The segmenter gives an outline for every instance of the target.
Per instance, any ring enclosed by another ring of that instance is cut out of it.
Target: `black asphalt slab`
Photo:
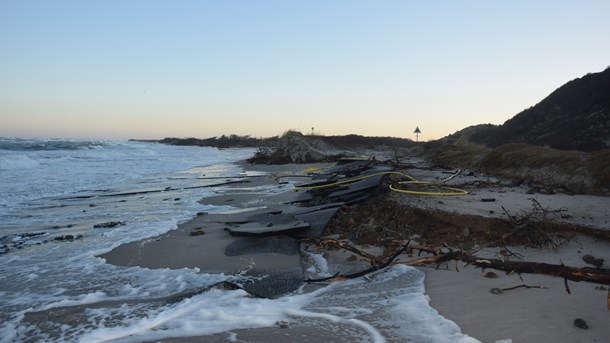
[[[359,174],[367,170],[372,165],[372,160],[366,159],[344,159],[346,160],[340,161],[333,165],[322,169],[317,172],[317,174],[333,174],[351,176]]]
[[[328,195],[331,198],[335,198],[343,196],[352,193],[356,193],[371,189],[377,187],[384,175],[377,175],[357,181],[344,185],[343,189],[338,190]]]
[[[283,224],[273,225],[271,222],[267,223],[251,222],[243,224],[230,225],[226,229],[231,235],[238,236],[251,236],[258,237],[285,234],[292,234],[309,228],[311,224],[296,219],[295,221]]]
[[[296,231],[290,234],[292,237],[301,238],[318,238],[322,236],[325,229],[328,224],[332,218],[341,207],[342,206],[336,206],[306,213],[298,214],[294,214],[295,218],[303,221],[309,223],[310,227],[306,230]]]
[[[252,276],[239,285],[254,295],[268,298],[278,296],[295,290],[303,283],[305,266],[300,251],[300,238],[321,238],[329,222],[343,205],[361,201],[371,196],[383,177],[378,175],[342,185],[312,191],[302,190],[296,191],[289,184],[312,184],[331,180],[335,182],[360,175],[370,175],[386,169],[370,166],[370,160],[351,160],[331,166],[316,174],[295,174],[306,167],[295,165],[281,166],[282,173],[291,177],[274,176],[271,172],[254,172],[249,176],[234,178],[219,178],[212,188],[218,195],[201,199],[200,204],[217,206],[225,212],[209,213],[200,213],[194,218],[179,225],[178,229],[159,236],[125,244],[101,256],[109,263],[128,267],[133,266],[148,268],[198,268],[203,272],[209,272]]]

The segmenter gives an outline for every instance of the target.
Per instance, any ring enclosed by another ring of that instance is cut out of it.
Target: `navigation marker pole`
[[[421,132],[418,126],[417,126],[414,132],[416,136],[416,142],[418,142],[419,134],[420,136]]]

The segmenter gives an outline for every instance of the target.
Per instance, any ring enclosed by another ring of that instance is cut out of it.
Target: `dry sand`
[[[608,288],[588,282],[568,282],[571,294],[567,293],[563,279],[542,275],[529,274],[511,275],[496,271],[497,278],[485,278],[481,270],[458,263],[459,273],[455,268],[457,263],[453,262],[436,271],[433,267],[422,268],[426,274],[426,290],[431,300],[431,306],[438,310],[442,315],[458,324],[463,332],[484,342],[493,342],[497,340],[510,338],[515,342],[608,342],[610,337],[610,313],[607,306]],[[596,242],[589,238],[580,237],[578,241],[560,249],[557,253],[552,251],[516,248],[510,250],[524,254],[524,260],[557,264],[562,262],[570,266],[584,266],[581,256],[589,252],[610,262],[610,251],[608,243]],[[546,288],[518,288],[495,295],[489,291],[493,288],[508,288],[525,284],[529,286],[542,286]],[[576,318],[584,319],[590,328],[586,330],[575,327],[573,323]]]
[[[556,222],[588,226],[592,228],[610,230],[610,202],[608,197],[589,195],[572,195],[563,193],[545,194],[530,192],[530,187],[524,185],[514,186],[509,182],[479,174],[464,171],[445,183],[449,186],[459,187],[469,191],[469,195],[454,197],[432,197],[414,196],[405,198],[410,206],[433,209],[449,212],[482,216],[489,218],[507,218],[504,208],[513,215],[532,211],[533,200],[537,201],[544,208],[552,211],[563,210],[553,218]],[[412,169],[402,170],[406,173],[422,181],[439,181],[452,175],[445,170]]]
[[[610,309],[608,285],[602,285],[586,282],[568,282],[570,294],[566,291],[563,279],[549,276],[532,274],[510,275],[500,271],[494,271],[498,278],[487,278],[481,270],[461,263],[452,262],[436,270],[433,266],[420,267],[426,274],[426,290],[431,300],[431,305],[447,318],[457,323],[465,333],[484,342],[494,342],[508,338],[515,342],[610,342]],[[555,222],[585,226],[584,231],[610,230],[610,202],[608,197],[585,195],[551,194],[531,194],[526,186],[510,186],[509,182],[467,173],[463,173],[447,183],[470,190],[469,196],[445,197],[400,196],[405,205],[447,212],[508,219],[505,210],[512,214],[526,214],[532,211],[533,199],[552,213]],[[603,268],[608,268],[610,261],[610,243],[581,234],[556,250],[515,247],[508,247],[512,252],[521,254],[523,261],[559,264],[575,267],[592,267],[584,262],[582,256],[589,254],[606,261]],[[445,171],[433,171],[421,169],[409,169],[404,171],[421,180],[440,180],[448,176]],[[497,295],[490,292],[492,288],[508,288],[521,285],[541,286],[545,288],[520,288],[509,290]],[[476,253],[478,257],[497,258],[496,252],[501,249],[486,248]],[[574,326],[574,319],[583,319],[590,327],[585,330]],[[494,199],[487,203],[481,199]]]

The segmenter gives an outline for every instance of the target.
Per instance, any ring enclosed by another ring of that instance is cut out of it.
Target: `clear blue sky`
[[[152,0],[58,1],[0,0],[0,136],[121,138],[206,137],[233,133],[267,137],[292,129],[325,134],[355,134],[414,138],[413,131],[419,125],[424,140],[439,138],[473,124],[488,123],[500,124],[535,103],[566,82],[590,72],[600,72],[610,65],[610,1],[383,1],[328,0],[320,1],[156,1]]]

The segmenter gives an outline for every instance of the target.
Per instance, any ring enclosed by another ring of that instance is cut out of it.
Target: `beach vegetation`
[[[610,166],[607,162],[610,158],[610,149],[591,152],[572,150],[561,150],[543,146],[516,143],[506,144],[493,149],[481,144],[464,141],[459,141],[454,143],[436,146],[427,150],[426,155],[434,165],[447,168],[457,168],[468,169],[508,179],[520,184],[524,184],[539,188],[544,187],[549,192],[560,191],[570,193],[603,195],[610,192]]]

